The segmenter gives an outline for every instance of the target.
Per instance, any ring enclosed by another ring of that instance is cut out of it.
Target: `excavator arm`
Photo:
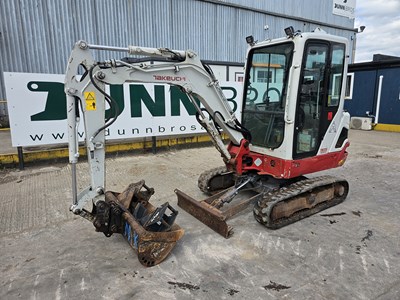
[[[65,80],[65,92],[67,96],[67,104],[69,148],[69,159],[72,171],[72,186],[73,202],[70,211],[87,219],[93,223],[97,231],[102,232],[107,236],[117,233],[123,234],[132,247],[136,250],[140,262],[146,266],[152,266],[163,261],[183,234],[183,230],[174,221],[178,212],[167,203],[155,209],[148,201],[154,191],[145,184],[144,180],[129,185],[127,189],[121,193],[106,191],[105,174],[105,129],[115,122],[120,112],[117,102],[106,91],[106,85],[114,85],[132,82],[169,84],[177,86],[187,95],[197,112],[197,119],[210,135],[213,143],[227,165],[235,163],[225,146],[220,134],[221,129],[226,133],[233,144],[238,145],[245,142],[248,133],[240,124],[209,67],[203,64],[195,52],[189,51],[181,51],[131,46],[124,48],[92,45],[80,40],[75,44],[68,62]],[[81,118],[83,119],[87,157],[89,163],[90,185],[78,192],[76,165],[79,157],[79,141],[78,128]],[[93,55],[95,51],[114,51],[142,57],[117,60],[113,60],[96,61]],[[111,117],[106,120],[106,102],[108,104]],[[92,212],[88,211],[87,206],[92,202]],[[85,69],[83,75],[77,74],[81,68]],[[151,61],[158,61],[154,65]]]
[[[127,82],[156,83],[168,84],[177,86],[186,93],[197,112],[198,120],[210,135],[213,143],[222,156],[226,163],[230,163],[231,157],[222,140],[220,133],[220,128],[228,135],[233,144],[239,145],[246,134],[246,130],[242,128],[220,87],[218,82],[209,68],[203,65],[197,54],[192,51],[179,51],[162,48],[147,48],[132,46],[125,48],[91,45],[83,41],[78,41],[74,47],[68,63],[65,81],[65,91],[67,95],[69,149],[69,157],[73,172],[73,202],[72,211],[79,212],[89,200],[93,200],[95,204],[104,198],[105,183],[104,170],[105,144],[104,129],[113,123],[118,115],[118,105],[105,91],[105,85],[123,84]],[[76,176],[75,165],[79,158],[77,129],[80,119],[79,106],[82,111],[84,119],[86,144],[91,177],[91,185],[78,194],[76,187]],[[126,52],[127,54],[145,56],[145,59],[134,59],[129,62],[125,60],[110,60],[99,62],[94,59],[93,50]],[[105,120],[105,107],[107,101],[114,115],[110,120]],[[80,65],[87,71],[80,79],[77,73]],[[153,59],[163,59],[155,64],[149,63]]]

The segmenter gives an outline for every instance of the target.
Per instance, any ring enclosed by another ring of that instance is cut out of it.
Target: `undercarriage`
[[[178,205],[186,211],[226,238],[230,237],[233,233],[233,228],[227,224],[227,220],[253,204],[254,217],[260,223],[270,229],[277,229],[317,213],[344,201],[348,193],[349,188],[348,181],[331,176],[323,176],[312,178],[307,178],[303,176],[291,179],[276,179],[270,176],[263,176],[252,174],[238,176],[223,167],[218,167],[205,172],[200,175],[198,183],[200,189],[211,196],[205,200],[197,201],[179,190],[175,190],[178,198]],[[251,194],[244,198],[235,199],[237,195],[246,191]]]

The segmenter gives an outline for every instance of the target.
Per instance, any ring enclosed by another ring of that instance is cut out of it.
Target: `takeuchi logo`
[[[158,81],[175,82],[179,82],[186,81],[186,77],[176,76],[167,76],[157,75],[153,75],[154,80]]]

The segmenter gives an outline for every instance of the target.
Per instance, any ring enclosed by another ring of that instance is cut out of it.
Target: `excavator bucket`
[[[239,200],[234,204],[230,204],[229,207],[222,207],[224,202],[222,199],[233,190],[233,188],[229,188],[201,201],[197,201],[188,195],[177,189],[175,190],[178,200],[178,206],[221,235],[226,238],[229,238],[234,233],[233,228],[227,224],[227,220],[247,208],[251,204],[255,203],[259,199],[261,194],[257,194],[254,196]]]
[[[139,260],[142,265],[149,267],[159,264],[165,259],[172,250],[178,241],[184,234],[184,230],[174,222],[178,212],[170,206],[168,202],[156,208],[149,201],[155,190],[146,186],[144,180],[139,182],[130,184],[126,190],[121,193],[118,193],[109,191],[105,193],[105,202],[96,205],[95,217],[93,223],[98,231],[102,231],[107,237],[114,233],[121,233],[136,252]],[[171,212],[169,215],[167,211]]]

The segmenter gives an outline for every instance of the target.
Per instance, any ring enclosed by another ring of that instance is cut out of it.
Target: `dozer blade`
[[[253,210],[256,220],[260,223],[271,229],[277,229],[317,213],[328,208],[336,205],[344,201],[348,193],[349,188],[347,180],[340,179],[330,176],[322,176],[314,178],[302,180],[285,187],[272,192],[267,193],[259,200],[256,203]]]
[[[178,206],[181,208],[224,237],[229,238],[233,233],[233,228],[227,224],[227,220],[243,210],[250,204],[255,202],[259,198],[261,194],[258,194],[252,197],[242,200],[235,204],[230,204],[228,209],[223,210],[217,208],[215,204],[219,198],[225,194],[229,189],[220,192],[202,201],[197,201],[188,195],[177,189],[175,190],[178,200]]]
[[[93,214],[94,218],[93,223],[97,231],[103,232],[106,236],[110,236],[114,233],[121,233],[136,252],[139,260],[142,265],[149,267],[156,265],[163,261],[173,249],[177,242],[184,235],[184,230],[174,222],[178,212],[171,207],[168,202],[157,208],[149,203],[149,198],[154,194],[154,190],[146,186],[144,180],[136,183],[130,184],[124,192],[118,193],[109,191],[105,193],[105,202],[96,204]],[[172,212],[169,216],[166,211],[167,209]]]

